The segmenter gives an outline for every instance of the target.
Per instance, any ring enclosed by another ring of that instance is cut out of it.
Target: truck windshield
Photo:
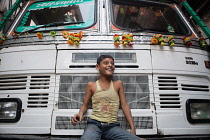
[[[16,28],[16,32],[26,32],[29,30],[37,29],[34,31],[39,31],[58,30],[79,29],[84,28],[88,28],[94,25],[95,21],[96,21],[95,16],[95,0],[67,0],[69,1],[63,0],[56,0],[58,1],[53,1],[37,2],[30,5]],[[52,23],[60,23],[58,24],[50,24]]]
[[[127,1],[123,0],[112,0],[112,5],[113,13],[112,20],[114,25],[118,28],[122,29],[126,29],[136,31],[137,31],[160,32],[168,34],[173,34],[190,35],[190,32],[191,33],[189,29],[178,12],[173,8],[175,7],[166,4],[144,1],[137,1],[131,0]]]

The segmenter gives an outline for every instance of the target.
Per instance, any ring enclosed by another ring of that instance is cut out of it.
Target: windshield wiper
[[[28,32],[29,33],[37,29],[45,27],[51,27],[65,25],[70,25],[84,23],[83,21],[79,21],[77,22],[55,22],[47,24],[41,25],[37,27],[33,28],[23,32],[21,33]]]

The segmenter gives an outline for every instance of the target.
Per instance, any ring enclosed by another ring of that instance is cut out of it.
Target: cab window
[[[171,6],[167,4],[158,3],[156,2],[140,1],[128,0],[130,1],[120,0],[112,0],[112,8],[113,12],[112,18],[112,22],[117,28],[122,29],[141,31],[156,32],[161,32],[167,34],[173,34],[190,35],[191,33],[189,29],[185,23],[182,19],[181,15]]]
[[[16,29],[16,32],[26,32],[31,30],[36,29],[35,31],[39,31],[58,30],[79,29],[89,28],[90,27],[94,25],[96,20],[95,18],[96,12],[95,5],[96,1],[94,0],[71,0],[67,1],[63,0],[56,0],[58,1],[53,1],[37,2],[30,5],[27,10],[23,16]]]

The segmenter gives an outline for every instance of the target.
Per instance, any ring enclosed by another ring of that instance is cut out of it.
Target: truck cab
[[[91,103],[88,111],[81,122],[74,126],[72,125],[70,120],[78,111],[83,102],[87,82],[95,82],[98,78],[99,74],[95,67],[97,57],[103,54],[110,54],[115,60],[116,69],[112,80],[122,80],[124,84],[126,98],[131,110],[137,135],[147,137],[156,137],[185,136],[186,138],[190,136],[209,136],[210,132],[210,75],[208,45],[205,40],[199,36],[185,17],[177,3],[169,2],[170,3],[156,1],[132,0],[57,0],[35,1],[30,0],[26,2],[22,9],[18,14],[5,34],[6,38],[0,46],[0,135],[23,134],[40,136],[42,135],[80,137],[84,130],[87,120],[90,116],[92,110]],[[118,115],[118,120],[123,128],[130,129],[121,109]]]

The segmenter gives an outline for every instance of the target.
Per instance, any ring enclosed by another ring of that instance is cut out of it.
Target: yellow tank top
[[[111,81],[110,86],[107,90],[103,90],[100,85],[98,80],[97,82],[96,80],[96,91],[92,97],[92,109],[93,107],[92,113],[90,118],[93,119],[97,120],[102,122],[113,123],[117,122],[118,115],[119,103],[119,96],[117,92],[115,90],[113,85],[113,81]]]

